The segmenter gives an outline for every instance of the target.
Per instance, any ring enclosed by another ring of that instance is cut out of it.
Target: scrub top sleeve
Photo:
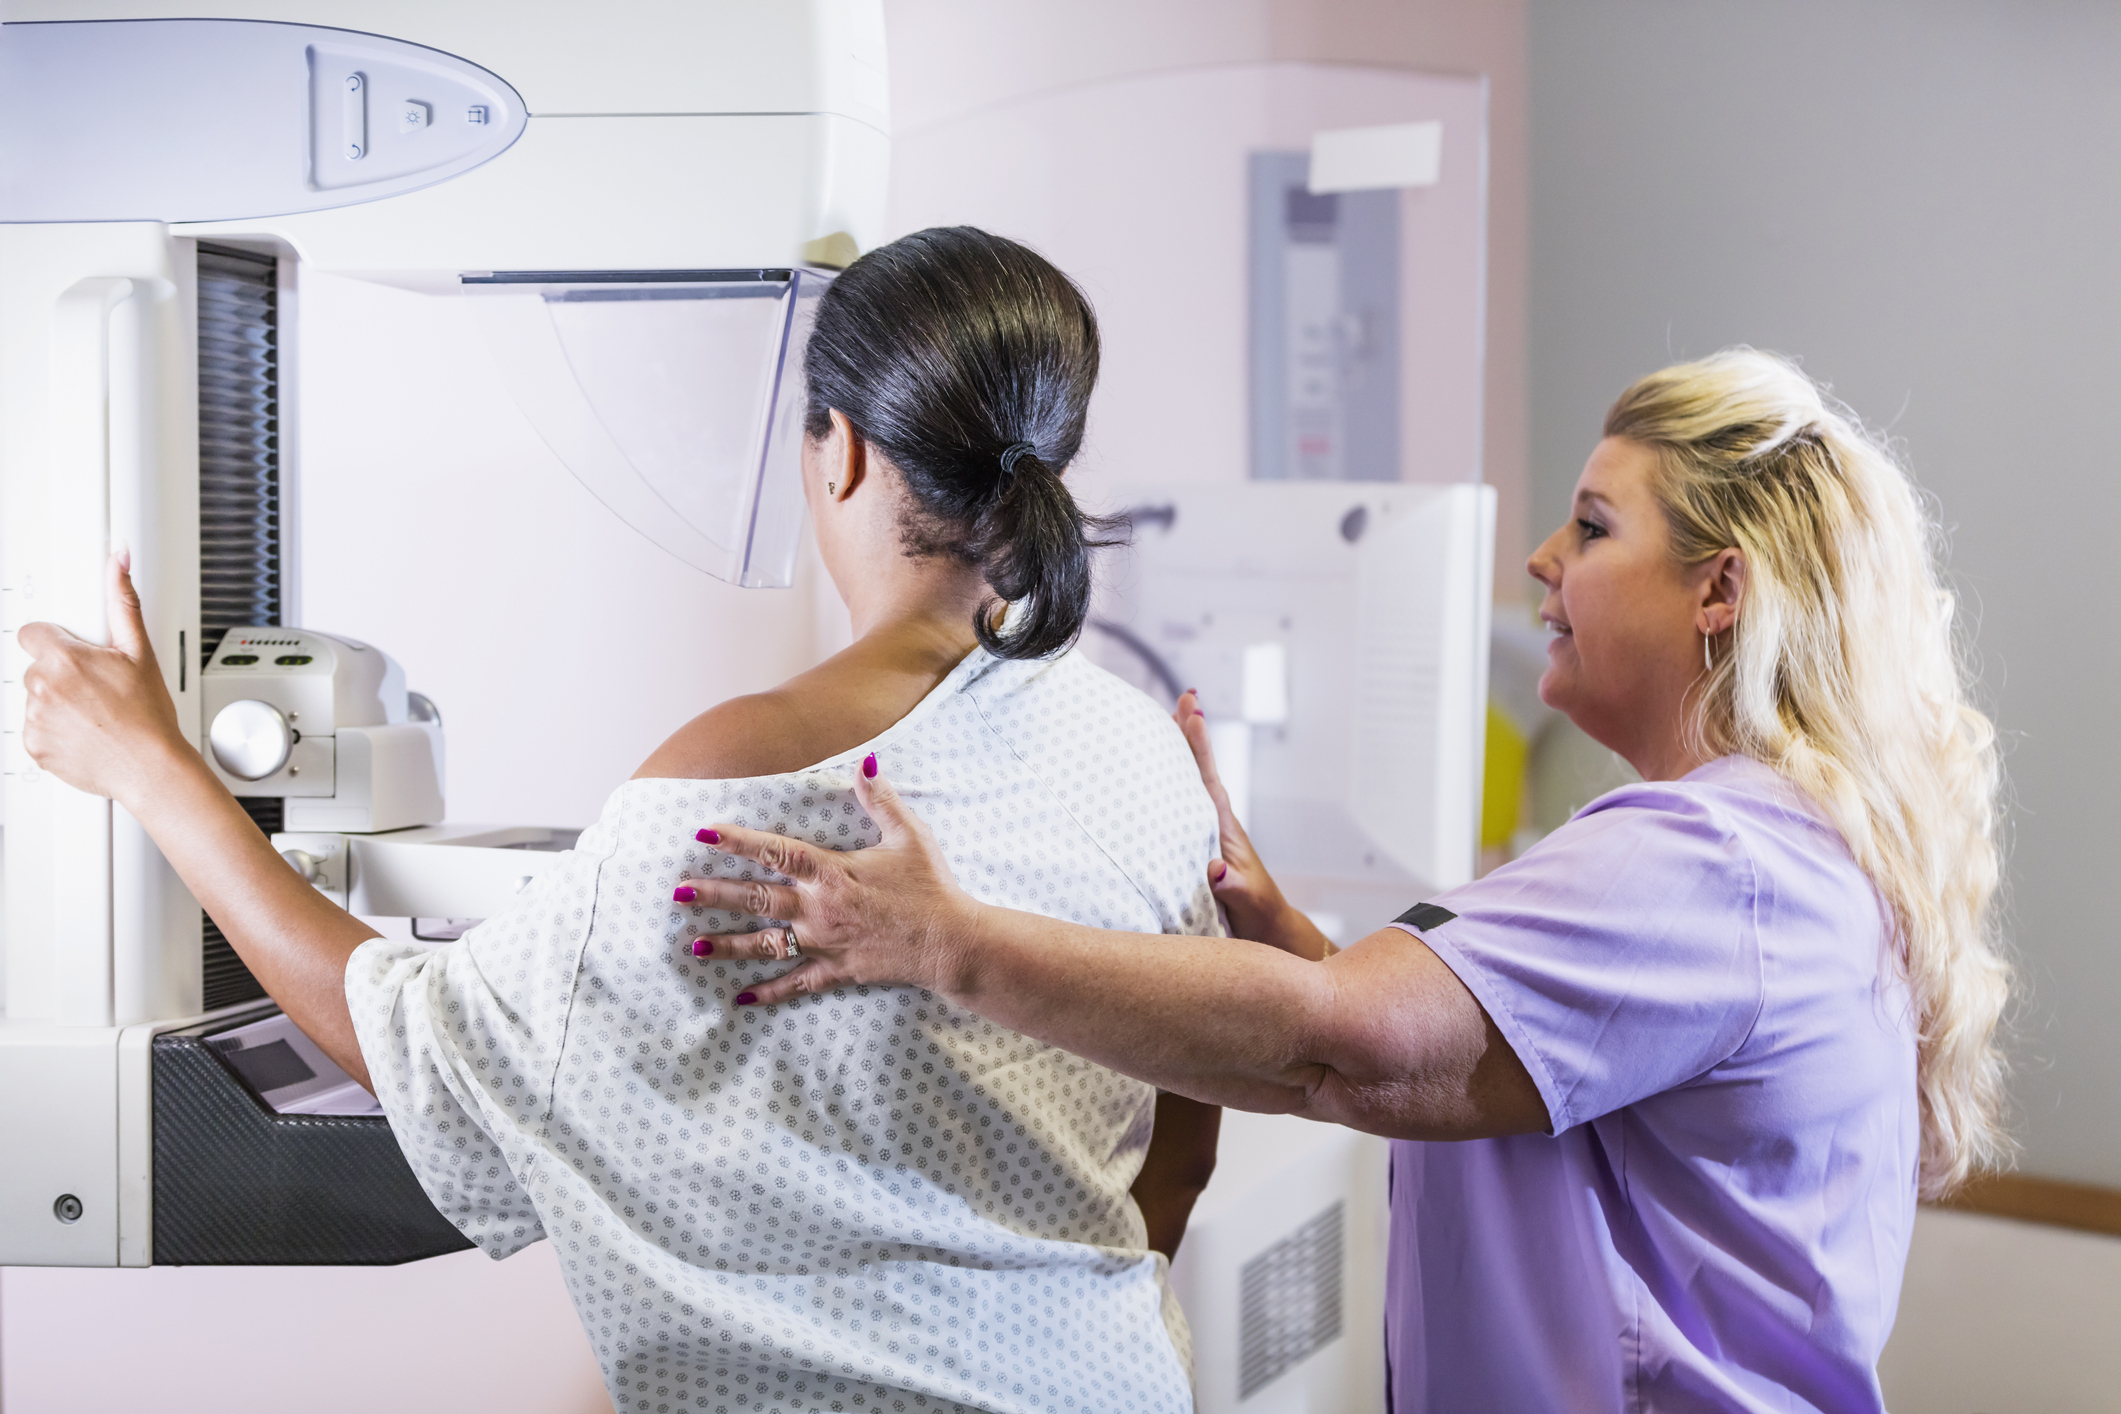
[[[349,959],[345,978],[350,1011],[375,1093],[411,1168],[436,1208],[482,1250],[497,1261],[546,1236],[522,1179],[532,1159],[528,1144],[504,1144],[520,1127],[496,1090],[506,1086],[522,1058],[512,1055],[510,1019],[480,983],[476,967],[459,942],[444,952],[376,937],[356,949]]]
[[[1755,925],[1753,864],[1741,837],[1695,794],[1672,786],[1647,785],[1615,791],[1509,865],[1432,901],[1457,916],[1427,927],[1393,925],[1422,939],[1474,994],[1523,1062],[1543,1097],[1555,1134],[1696,1078],[1730,1056],[1748,1036],[1762,1005],[1762,973]]]

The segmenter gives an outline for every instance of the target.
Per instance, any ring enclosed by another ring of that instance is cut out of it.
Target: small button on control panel
[[[430,104],[416,100],[406,100],[400,105],[398,130],[404,133],[418,132],[429,127],[432,121],[432,109]]]
[[[353,72],[345,77],[341,110],[341,123],[345,157],[350,161],[359,161],[366,155],[368,146],[367,123],[367,89],[365,75]]]

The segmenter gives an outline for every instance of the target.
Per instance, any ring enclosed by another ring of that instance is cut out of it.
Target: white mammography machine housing
[[[208,1038],[270,1011],[257,986],[140,829],[121,809],[45,778],[23,754],[20,624],[45,618],[102,641],[105,555],[129,545],[151,637],[181,715],[219,774],[311,880],[364,913],[476,918],[497,910],[568,832],[443,825],[441,723],[379,649],[283,624],[277,302],[283,261],[471,302],[525,414],[605,504],[690,564],[742,585],[787,584],[803,520],[791,460],[806,320],[830,272],[880,240],[888,151],[882,20],[878,0],[617,0],[592,12],[543,0],[416,5],[394,0],[239,0],[202,9],[160,0],[15,0],[0,31],[0,594],[5,608],[5,1022],[0,1024],[0,1265],[401,1261],[464,1245],[426,1203],[379,1122],[269,1114],[218,1065]]]

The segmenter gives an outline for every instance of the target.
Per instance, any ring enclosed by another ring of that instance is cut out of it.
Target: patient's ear
[[[831,427],[826,446],[826,481],[829,499],[839,502],[847,501],[868,478],[868,448],[865,440],[844,413],[835,409],[830,411]]]

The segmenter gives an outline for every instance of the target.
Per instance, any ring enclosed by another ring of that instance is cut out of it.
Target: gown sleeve
[[[564,1038],[574,967],[595,906],[599,859],[577,848],[539,874],[508,910],[441,948],[377,937],[362,945],[350,956],[345,976],[349,1007],[372,1084],[408,1163],[436,1208],[490,1257],[501,1259],[546,1236],[528,1188],[549,1114],[552,1080]]]
[[[1701,1076],[1736,1052],[1748,1036],[1763,1006],[1763,979],[1755,916],[1756,874],[1741,834],[1702,796],[1675,783],[1628,787],[1605,796],[1514,862],[1406,914],[1396,926],[1421,938],[1474,994],[1522,1061],[1542,1096],[1555,1134]]]

